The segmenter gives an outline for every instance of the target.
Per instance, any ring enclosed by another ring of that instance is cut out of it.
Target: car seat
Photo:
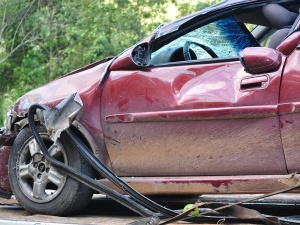
[[[268,21],[269,21],[272,26],[272,28],[274,28],[278,29],[272,36],[269,44],[268,47],[276,49],[277,47],[284,39],[289,33],[291,27],[296,19],[299,13],[295,13],[288,10],[282,6],[274,3],[272,3],[264,6],[262,10],[264,15]]]

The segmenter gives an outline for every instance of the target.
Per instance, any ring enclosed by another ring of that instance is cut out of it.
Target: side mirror
[[[134,63],[139,66],[148,66],[150,62],[150,58],[149,47],[148,43],[144,43],[135,47],[132,52],[131,57]]]
[[[263,47],[248,47],[250,48],[245,48],[242,52],[240,56],[240,60],[246,72],[253,74],[258,74],[263,73],[270,72],[275,70],[281,65],[282,57],[281,53],[271,48]]]
[[[110,67],[110,70],[132,70],[139,69],[142,67],[148,66],[150,63],[150,59],[149,44],[147,43],[141,43],[143,44],[139,44],[133,48],[131,48],[122,53],[112,64]]]

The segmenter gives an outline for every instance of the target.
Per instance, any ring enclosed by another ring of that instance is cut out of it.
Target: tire
[[[64,216],[74,214],[85,208],[91,198],[93,193],[92,189],[68,176],[58,170],[45,160],[28,126],[20,131],[13,144],[9,159],[9,178],[11,187],[14,194],[19,203],[28,211],[34,214],[43,214],[60,216]],[[92,177],[93,171],[91,167],[70,142],[63,132],[60,139],[56,143],[55,147],[48,151],[56,159],[66,164],[87,175]],[[41,126],[36,126],[37,131],[48,148],[54,143],[48,136],[45,128]]]

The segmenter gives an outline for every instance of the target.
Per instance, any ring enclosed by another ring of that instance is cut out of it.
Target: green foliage
[[[117,55],[124,50],[151,33],[160,23],[168,21],[175,13],[168,11],[170,5],[177,10],[177,17],[185,15],[217,2],[216,0],[197,1],[196,4],[190,4],[190,1],[180,0],[105,0],[101,1],[87,0],[76,1],[66,0],[0,0],[0,37],[0,128],[3,123],[6,110],[10,108],[16,99],[30,90],[54,79],[61,75],[107,56]]]

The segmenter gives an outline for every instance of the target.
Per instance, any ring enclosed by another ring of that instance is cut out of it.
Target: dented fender
[[[103,134],[100,122],[100,99],[103,81],[107,73],[108,68],[111,62],[111,58],[106,58],[85,67],[79,69],[63,76],[53,81],[46,85],[42,86],[27,93],[18,99],[12,107],[7,113],[4,128],[0,129],[0,197],[10,197],[11,191],[8,176],[8,163],[10,151],[14,141],[19,131],[24,127],[28,125],[28,121],[27,116],[29,107],[33,104],[43,104],[51,108],[52,108],[72,93],[77,92],[84,104],[82,111],[86,113],[80,113],[73,125],[82,135],[82,137],[86,139],[96,156],[107,165],[111,166],[104,142]],[[87,132],[92,130],[93,133]]]

